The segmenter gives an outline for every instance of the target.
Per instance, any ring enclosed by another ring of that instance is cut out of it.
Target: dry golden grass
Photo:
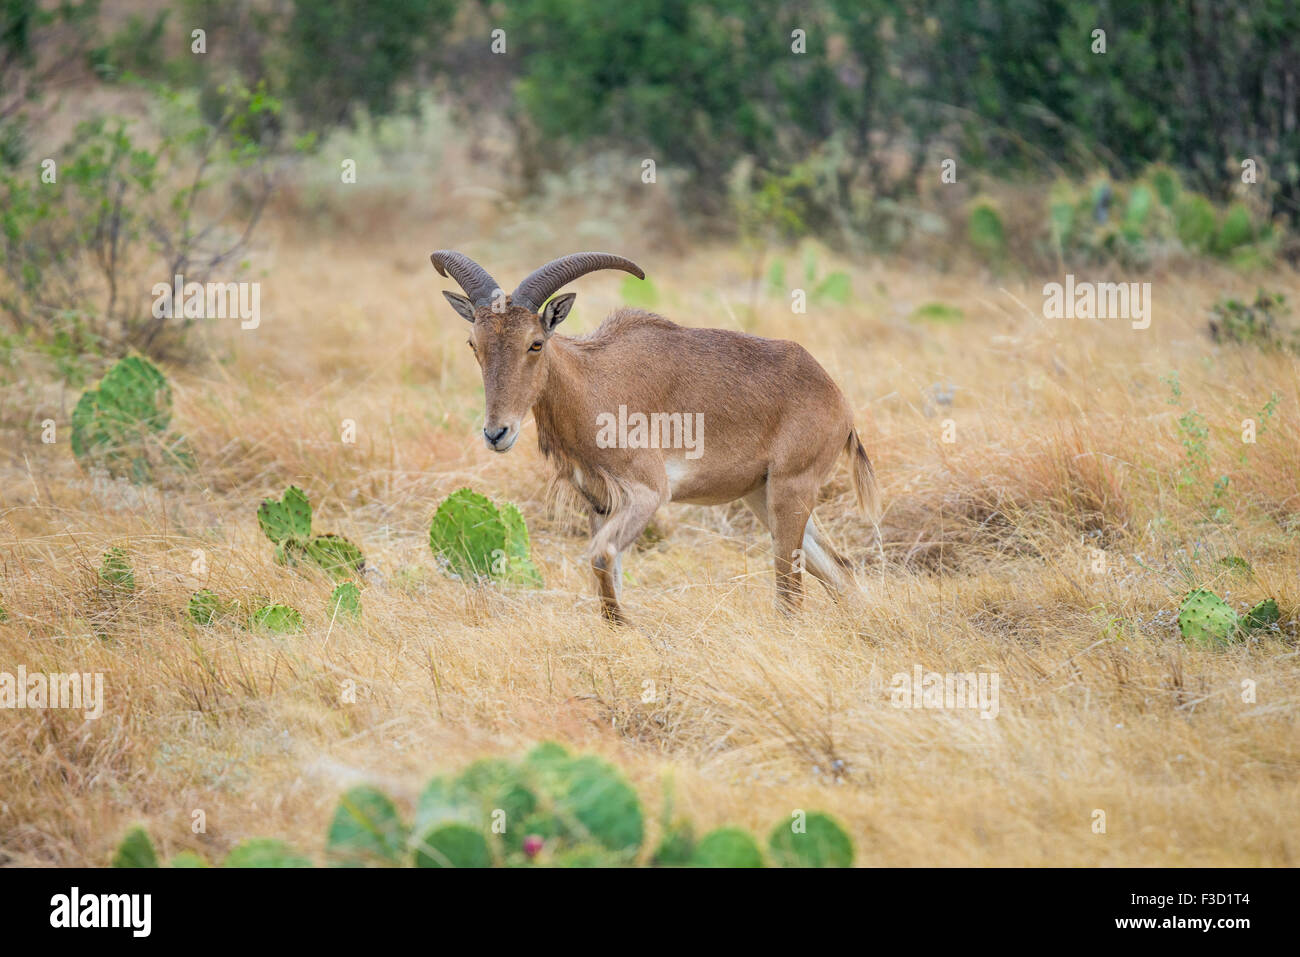
[[[401,238],[327,239],[286,231],[258,263],[264,317],[256,332],[205,326],[201,346],[212,360],[174,370],[177,424],[196,446],[198,477],[150,490],[97,481],[81,473],[65,438],[75,392],[18,381],[5,389],[6,453],[0,466],[0,594],[10,619],[0,626],[0,670],[104,672],[107,707],[97,722],[68,711],[0,712],[0,861],[20,865],[104,864],[126,826],[143,821],[168,853],[191,847],[214,859],[246,836],[275,836],[319,854],[336,796],[353,782],[376,782],[408,809],[429,776],[548,738],[605,755],[625,769],[654,819],[670,777],[677,807],[704,829],[730,822],[763,834],[797,808],[829,810],[846,824],[863,865],[1293,865],[1300,859],[1300,695],[1293,616],[1300,601],[1300,407],[1294,358],[1210,345],[1202,326],[1210,302],[1251,282],[1231,274],[1155,275],[1152,328],[1134,332],[1125,321],[1045,321],[1038,283],[932,273],[906,264],[851,266],[855,302],[792,315],[784,298],[763,298],[751,312],[748,264],[729,251],[639,255],[672,319],[798,339],[829,369],[853,402],[886,502],[880,546],[855,512],[844,472],[829,486],[818,516],[860,567],[865,596],[837,607],[814,591],[796,620],[774,613],[768,538],[741,509],[668,508],[656,520],[662,539],[629,555],[625,601],[639,628],[618,631],[601,622],[581,558],[585,523],[545,502],[546,470],[528,434],[507,457],[488,454],[477,435],[482,406],[478,372],[427,259],[430,230]],[[463,484],[522,505],[546,590],[473,592],[437,572],[426,538],[437,501]],[[326,580],[277,566],[253,515],[259,500],[296,482],[310,492],[319,525],[359,542],[373,566],[358,625],[328,621]],[[1169,622],[1181,594],[1193,581],[1230,591],[1233,603],[1274,595],[1288,620],[1282,632],[1217,653],[1185,645]],[[998,717],[892,707],[889,678],[917,667],[940,672],[995,671],[1002,682]],[[184,604],[202,586],[227,597],[267,595],[303,610],[306,632],[281,638],[189,623]],[[1208,474],[1180,488],[1186,458],[1176,419],[1193,405],[1210,425]],[[591,328],[618,302],[619,276],[584,279],[567,333]],[[97,594],[94,571],[110,545],[128,550],[138,584],[128,601]],[[533,250],[470,247],[505,282],[531,267]],[[922,326],[906,317],[929,300],[961,306],[964,323]],[[1238,442],[1241,419],[1257,415],[1275,391],[1281,400],[1256,446]],[[1211,481],[1228,473],[1230,522],[1205,522]],[[1256,578],[1234,581],[1214,560],[1233,553],[1250,560]],[[1272,275],[1264,283],[1300,299],[1294,276]],[[59,421],[59,442],[40,443],[39,421]],[[1169,405],[1169,372],[1178,371],[1184,406]],[[357,422],[356,444],[340,441],[343,419]],[[207,833],[191,832],[192,810],[206,812]],[[354,705],[339,700],[347,680],[359,688]],[[1106,812],[1106,833],[1093,833],[1094,810]],[[193,574],[194,551],[203,551],[207,575]],[[929,391],[951,382],[950,405]]]

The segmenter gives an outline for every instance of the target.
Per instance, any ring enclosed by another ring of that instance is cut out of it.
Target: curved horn
[[[551,295],[565,285],[588,273],[602,269],[621,269],[644,280],[645,276],[641,268],[628,259],[610,254],[597,252],[586,252],[567,255],[555,260],[537,269],[521,282],[512,295],[512,302],[536,312]]]
[[[500,287],[487,271],[463,254],[449,250],[440,250],[431,254],[430,260],[439,274],[453,278],[476,306],[491,305],[494,291]]]

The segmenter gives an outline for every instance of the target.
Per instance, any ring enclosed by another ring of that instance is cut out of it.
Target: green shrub
[[[1300,331],[1290,327],[1284,321],[1290,313],[1283,293],[1268,293],[1259,289],[1254,300],[1248,303],[1231,298],[1219,301],[1212,308],[1208,328],[1214,342],[1252,345],[1267,350],[1285,348],[1300,352]]]
[[[1001,266],[1005,260],[1007,250],[1005,232],[1001,215],[993,204],[986,200],[980,200],[973,204],[968,215],[968,239],[972,247],[986,264],[996,268]]]
[[[12,171],[0,169],[0,313],[25,340],[77,354],[121,356],[133,350],[157,357],[180,353],[186,334],[199,318],[168,315],[149,301],[156,283],[171,283],[178,272],[189,282],[228,281],[274,187],[269,153],[248,136],[247,130],[279,105],[263,91],[233,90],[221,115],[209,124],[200,117],[196,100],[157,87],[153,91],[169,115],[161,129],[137,138],[130,120],[104,116],[79,124],[70,140],[50,158],[56,161],[54,182],[46,182],[25,165]],[[233,211],[233,240],[212,211],[226,205]]]

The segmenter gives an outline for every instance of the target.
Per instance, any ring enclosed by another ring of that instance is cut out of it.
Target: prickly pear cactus
[[[138,484],[151,479],[155,463],[187,466],[192,464],[192,457],[183,438],[166,434],[172,412],[172,393],[165,377],[151,362],[139,356],[127,356],[109,369],[96,388],[83,392],[72,414],[71,444],[74,455],[85,466],[103,467],[115,476],[128,478]]]
[[[282,548],[291,547],[300,550],[305,548],[311,536],[312,509],[306,494],[298,486],[290,486],[279,500],[267,497],[258,508],[257,515],[259,525],[269,539],[278,546],[277,558],[283,557]]]
[[[572,760],[565,769],[566,786],[563,794],[556,803],[556,814],[579,836],[587,836],[611,851],[635,852],[642,842],[644,826],[638,797],[617,769],[593,755]]]
[[[346,581],[336,586],[331,594],[329,609],[331,618],[336,619],[344,618],[355,619],[359,618],[361,614],[361,592],[359,587],[351,581]]]
[[[749,833],[738,828],[727,827],[714,830],[700,840],[689,860],[689,866],[712,868],[763,868],[762,854],[754,839]]]
[[[1269,598],[1262,601],[1250,609],[1243,618],[1242,623],[1243,627],[1250,630],[1257,630],[1265,628],[1279,621],[1281,616],[1279,607],[1274,599]]]
[[[430,546],[434,553],[441,558],[452,573],[464,580],[492,579],[537,586],[542,584],[541,576],[531,561],[528,532],[522,515],[512,503],[500,509],[488,498],[466,487],[455,492],[440,504],[431,523]]]
[[[276,547],[275,558],[278,563],[294,565],[304,558],[337,578],[345,578],[364,569],[364,556],[358,547],[342,536],[328,533],[312,536],[312,508],[304,491],[296,486],[290,486],[279,500],[271,498],[264,499],[257,511],[259,526]]]
[[[523,515],[514,503],[506,503],[500,509],[501,518],[506,530],[506,543],[505,548],[507,564],[505,571],[506,579],[518,584],[540,587],[544,584],[540,574],[530,559],[531,543]]]
[[[197,853],[192,851],[182,851],[174,855],[169,862],[169,866],[173,868],[181,868],[190,869],[207,868],[209,865],[206,859]]]
[[[286,605],[271,603],[263,606],[255,611],[252,617],[252,625],[256,627],[275,634],[286,634],[300,631],[303,625],[302,616],[298,611]]]
[[[327,862],[343,866],[490,867],[607,867],[635,865],[642,838],[641,809],[636,795],[618,770],[595,756],[571,757],[563,747],[547,741],[520,760],[486,759],[471,763],[458,777],[435,777],[419,796],[413,827],[407,827],[393,801],[374,787],[360,786],[345,792],[336,808],[327,837]],[[764,854],[750,833],[733,827],[718,828],[696,843],[689,821],[671,823],[671,797],[664,807],[665,834],[650,863],[657,866],[764,867]],[[830,817],[814,812],[773,829],[770,841],[771,860],[782,866],[845,867],[852,865],[852,842]],[[311,861],[277,840],[257,838],[244,841],[228,854],[223,867],[311,867]],[[157,866],[157,856],[146,833],[138,827],[127,834],[114,860],[115,866]],[[172,859],[171,867],[203,867],[207,863],[195,853],[184,852]]]
[[[226,868],[310,868],[313,864],[309,859],[299,854],[283,842],[278,840],[261,838],[254,838],[243,841],[229,852],[222,865]]]
[[[112,547],[104,554],[99,574],[100,581],[114,591],[129,592],[135,589],[135,581],[133,571],[127,559],[125,551],[119,547]]]
[[[1238,625],[1237,615],[1229,605],[1208,589],[1195,589],[1187,595],[1180,607],[1178,618],[1180,631],[1184,638],[1190,639],[1202,645],[1219,646],[1229,643],[1233,638]]]
[[[221,600],[212,590],[204,589],[195,593],[190,599],[187,606],[187,616],[195,623],[206,626],[212,625],[232,611],[231,606]]]
[[[341,797],[330,826],[327,841],[327,851],[333,862],[341,866],[396,865],[401,863],[408,835],[394,804],[385,794],[371,787],[359,786],[348,791]]]
[[[422,837],[416,845],[414,857],[415,866],[423,868],[482,868],[492,866],[492,856],[487,841],[479,830],[461,823],[447,823],[433,828]]]
[[[672,867],[688,865],[694,853],[696,846],[693,828],[689,821],[679,820],[667,825],[650,862],[655,866]]]
[[[307,558],[328,573],[336,577],[344,577],[361,571],[364,567],[364,558],[361,550],[347,539],[331,533],[314,536],[307,542],[304,553]]]
[[[782,867],[851,867],[854,855],[852,843],[847,833],[829,816],[819,812],[813,812],[775,826],[769,837],[769,849],[773,862]]]
[[[112,859],[112,868],[155,868],[159,866],[156,852],[148,834],[141,826],[135,826],[128,831],[116,850]]]

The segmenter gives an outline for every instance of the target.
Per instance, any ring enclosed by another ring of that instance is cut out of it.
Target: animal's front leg
[[[615,624],[630,624],[629,620],[622,610],[619,601],[621,590],[621,553],[639,537],[664,499],[660,492],[646,486],[633,486],[611,512],[604,516],[593,514],[591,519],[592,539],[588,551],[596,580],[602,615]]]

